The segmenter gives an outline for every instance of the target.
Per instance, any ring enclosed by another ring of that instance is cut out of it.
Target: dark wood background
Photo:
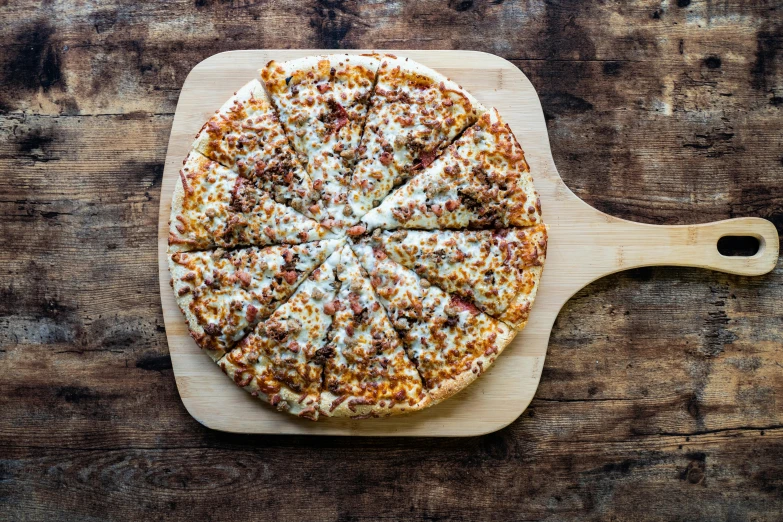
[[[347,48],[476,49],[506,57],[528,75],[542,98],[556,164],[568,185],[582,198],[611,215],[651,223],[688,224],[739,216],[765,216],[783,233],[783,8],[780,3],[734,0],[603,3],[474,0],[399,2],[307,1],[73,2],[0,1],[0,472],[0,518],[51,520],[143,519],[332,520],[376,519],[533,520],[780,520],[783,512],[783,264],[766,277],[746,278],[688,269],[640,269],[599,280],[578,294],[563,309],[554,328],[540,388],[528,411],[508,428],[488,436],[466,439],[359,439],[239,436],[209,431],[187,415],[175,388],[161,314],[156,261],[156,222],[165,151],[180,88],[191,67],[219,51],[253,48]]]

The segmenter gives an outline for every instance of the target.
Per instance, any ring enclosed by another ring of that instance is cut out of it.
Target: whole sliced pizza
[[[174,292],[193,339],[236,384],[278,410],[312,420],[327,417],[370,418],[417,411],[451,397],[486,372],[528,320],[542,274],[547,248],[547,228],[523,149],[496,109],[485,107],[461,87],[439,73],[406,58],[377,54],[342,54],[268,63],[255,79],[237,91],[199,131],[182,168],[173,196],[169,233],[169,262]]]

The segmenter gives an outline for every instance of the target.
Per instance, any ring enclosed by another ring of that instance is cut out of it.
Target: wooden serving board
[[[549,243],[543,278],[526,329],[520,333],[487,373],[461,393],[439,405],[416,413],[392,418],[363,420],[327,419],[315,423],[277,412],[233,384],[191,339],[170,285],[166,251],[171,198],[178,173],[199,128],[238,88],[257,76],[257,70],[273,58],[280,61],[311,55],[347,52],[338,50],[252,50],[221,53],[204,60],[191,71],[183,85],[173,123],[163,176],[158,235],[160,285],[165,326],[177,385],[185,407],[194,418],[207,427],[228,432],[286,434],[393,436],[473,436],[496,431],[514,421],[527,407],[535,394],[543,367],[551,328],[562,306],[577,290],[605,275],[635,267],[659,265],[694,266],[743,275],[761,275],[775,268],[780,243],[774,224],[760,218],[741,218],[700,225],[660,226],[633,223],[601,213],[577,198],[561,180],[552,158],[542,109],[537,94],[526,76],[511,63],[495,55],[469,51],[384,51],[416,60],[457,81],[487,107],[496,106],[511,127],[525,151],[542,204],[544,221],[550,226]],[[751,257],[726,257],[717,252],[717,240],[726,235],[753,236],[760,241],[760,250]]]

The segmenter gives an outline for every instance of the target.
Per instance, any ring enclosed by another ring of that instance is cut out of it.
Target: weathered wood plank
[[[5,519],[256,518],[260,512],[274,519],[564,519],[775,520],[783,509],[783,318],[783,269],[755,279],[676,269],[637,270],[598,281],[570,300],[556,323],[538,396],[524,416],[500,433],[469,440],[356,440],[232,436],[206,430],[186,414],[177,395],[162,329],[155,260],[155,230],[163,159],[178,92],[190,68],[213,53],[232,49],[288,47],[465,48],[493,52],[513,61],[530,77],[542,99],[556,162],[566,182],[586,201],[620,217],[656,223],[692,223],[745,215],[770,218],[783,232],[783,12],[774,2],[635,2],[628,4],[463,1],[299,3],[197,0],[165,3],[6,2],[0,9],[4,37],[0,45],[0,248],[0,412],[0,512]]]

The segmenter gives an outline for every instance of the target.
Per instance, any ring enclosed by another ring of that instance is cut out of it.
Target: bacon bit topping
[[[442,216],[443,211],[441,206],[437,204],[435,204],[431,206],[431,208],[432,212],[438,217]]]
[[[298,414],[299,417],[314,421],[317,421],[318,417],[318,413],[314,405],[304,409]]]
[[[413,214],[413,209],[406,207],[398,207],[391,210],[393,217],[402,223],[406,222],[412,218]]]
[[[373,246],[373,251],[374,255],[377,260],[381,261],[387,258],[387,255],[385,251],[380,248],[374,247]]]
[[[315,190],[319,190],[322,188],[323,184],[323,180],[322,179],[318,179],[313,182],[313,187]]]
[[[391,164],[392,162],[392,155],[388,152],[383,152],[380,157],[379,160],[382,165],[387,166]]]
[[[248,272],[240,270],[240,271],[235,272],[237,277],[240,281],[242,285],[242,286],[247,287],[250,285],[252,278],[250,274]]]
[[[254,322],[258,312],[258,310],[255,306],[251,305],[248,305],[246,312],[246,319],[249,323],[253,323]]]
[[[445,203],[445,207],[447,211],[452,212],[457,209],[460,205],[460,201],[458,200],[449,200]]]
[[[213,134],[217,134],[220,133],[220,127],[217,122],[213,119],[214,120],[211,120],[206,123],[206,127],[209,133]]]
[[[271,396],[270,399],[270,404],[278,410],[282,412],[291,408],[288,402],[284,401],[279,393]]]
[[[284,259],[287,264],[292,262],[293,258],[293,254],[291,250],[287,248],[283,250],[282,255]]]
[[[220,327],[216,324],[212,323],[208,323],[203,326],[203,328],[204,332],[208,335],[213,336],[217,336],[221,334]]]
[[[314,204],[309,207],[308,208],[311,214],[317,214],[320,210],[320,208],[318,204]]]
[[[291,352],[298,353],[299,353],[300,349],[300,344],[296,341],[291,341],[293,342],[289,343],[288,348]]]
[[[361,314],[364,309],[364,308],[359,302],[354,300],[350,300],[350,304],[352,312],[356,315],[357,315]],[[351,294],[351,296],[355,295],[356,294]]]
[[[394,399],[399,402],[403,400],[405,398],[405,394],[404,390],[398,390],[393,396]]]
[[[450,306],[460,311],[467,311],[471,313],[471,315],[478,315],[480,312],[474,305],[468,302],[463,300],[456,296],[453,296],[450,302]]]
[[[493,354],[497,354],[498,352],[498,348],[494,345],[492,345],[486,349],[484,353],[485,356],[489,356]]]
[[[348,397],[347,395],[342,395],[336,399],[331,403],[329,411],[331,412],[335,410],[341,403],[345,401]]]
[[[270,227],[268,226],[263,229],[264,234],[268,236],[270,239],[274,240],[275,238],[275,233],[273,229]]]
[[[194,192],[194,188],[189,186],[187,182],[187,179],[184,170],[180,170],[180,172],[179,172],[182,183],[184,189],[187,194],[192,195]]]
[[[326,83],[322,83],[317,86],[319,93],[323,94],[327,91],[331,89],[331,85],[330,85]]]
[[[355,237],[360,236],[366,232],[366,226],[362,225],[356,225],[347,229],[346,232],[349,236]]]
[[[252,380],[252,374],[246,373],[248,374],[242,373],[236,373],[234,376],[234,381],[238,386],[243,388],[249,385]]]
[[[336,301],[331,301],[333,302],[328,302],[324,304],[323,310],[326,315],[331,316],[335,314],[337,310]]]
[[[346,327],[346,332],[349,337],[353,337],[354,333],[355,333],[354,328],[352,324],[348,324]]]
[[[371,405],[375,402],[363,397],[353,399],[348,402],[348,407],[352,412],[356,412],[355,407],[361,405]]]
[[[297,272],[293,271],[286,271],[282,273],[282,276],[286,282],[290,285],[294,284],[298,278]]]
[[[191,271],[182,276],[181,280],[184,281],[194,281],[197,277],[197,276],[196,272]]]
[[[191,291],[191,288],[187,286],[183,287],[178,290],[178,295],[181,296],[185,295]]]

